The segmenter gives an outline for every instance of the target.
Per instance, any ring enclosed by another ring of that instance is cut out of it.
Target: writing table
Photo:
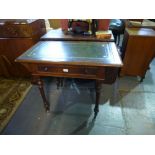
[[[52,76],[53,77],[64,77],[75,78],[88,79],[92,79],[96,80],[96,101],[94,110],[96,114],[99,110],[98,108],[100,92],[101,84],[102,82],[111,84],[116,80],[118,68],[122,66],[122,63],[117,50],[115,43],[111,42],[95,42],[77,41],[79,42],[71,41],[66,42],[62,41],[41,41],[39,42],[16,59],[16,62],[20,62],[22,64],[31,72],[32,76],[32,84],[38,85],[46,110],[49,110],[50,107],[45,95],[43,87],[43,82],[40,77]]]

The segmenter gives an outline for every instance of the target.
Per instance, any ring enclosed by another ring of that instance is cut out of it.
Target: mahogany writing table
[[[60,29],[56,29],[58,30],[51,30],[44,35],[39,39],[42,41],[92,41],[107,42],[114,42],[114,38],[112,34],[112,31],[111,34],[111,38],[108,39],[104,39],[98,38],[92,35],[79,35],[73,34],[70,32],[65,33],[65,32]]]
[[[90,42],[80,41],[76,42],[70,41],[65,42],[63,41],[41,41],[39,42],[16,59],[16,61],[22,64],[31,72],[32,76],[32,83],[38,85],[41,93],[46,110],[49,110],[49,104],[46,98],[43,88],[43,82],[40,78],[45,76],[62,77],[77,78],[88,79],[92,79],[96,80],[96,102],[94,110],[96,114],[98,111],[98,106],[100,93],[101,83],[107,83],[111,84],[116,80],[118,68],[122,66],[122,63],[117,50],[115,43],[111,42]]]

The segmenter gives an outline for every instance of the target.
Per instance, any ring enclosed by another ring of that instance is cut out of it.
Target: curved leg
[[[39,90],[43,100],[44,106],[47,112],[48,110],[49,112],[50,106],[46,98],[45,93],[43,87],[43,82],[40,78],[39,76],[33,76],[31,83],[37,85],[38,85]]]

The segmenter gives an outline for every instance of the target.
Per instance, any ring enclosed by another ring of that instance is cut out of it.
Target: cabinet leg
[[[39,78],[41,77],[36,76],[38,77],[33,77],[32,81],[30,82],[33,84],[38,85],[39,90],[42,97],[42,98],[44,105],[45,108],[47,112],[49,111],[50,107],[50,106],[46,98],[45,93],[43,87],[43,81]]]
[[[95,115],[96,116],[99,111],[99,103],[100,95],[101,85],[101,81],[100,80],[96,80],[96,86],[95,84],[96,92],[96,99],[94,111]]]
[[[144,82],[143,81],[145,77],[146,76],[142,77],[141,76],[140,82]]]

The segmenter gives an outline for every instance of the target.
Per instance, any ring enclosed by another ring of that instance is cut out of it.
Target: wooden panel
[[[36,20],[36,21],[30,24],[30,26],[32,30],[32,38],[37,41],[39,41],[42,35],[43,36],[46,32],[46,30],[45,21],[42,19],[38,20]]]
[[[19,55],[23,54],[25,50],[29,49],[33,44],[34,46],[34,41],[32,39],[28,38],[18,39],[20,38],[12,39],[8,39],[2,38],[4,39],[0,39],[0,55],[6,58],[8,60],[6,61],[5,62],[5,67],[8,71],[11,77],[12,76],[30,76],[30,74],[22,65],[15,62],[15,60]],[[7,75],[4,72],[4,71],[1,70],[1,75]]]

